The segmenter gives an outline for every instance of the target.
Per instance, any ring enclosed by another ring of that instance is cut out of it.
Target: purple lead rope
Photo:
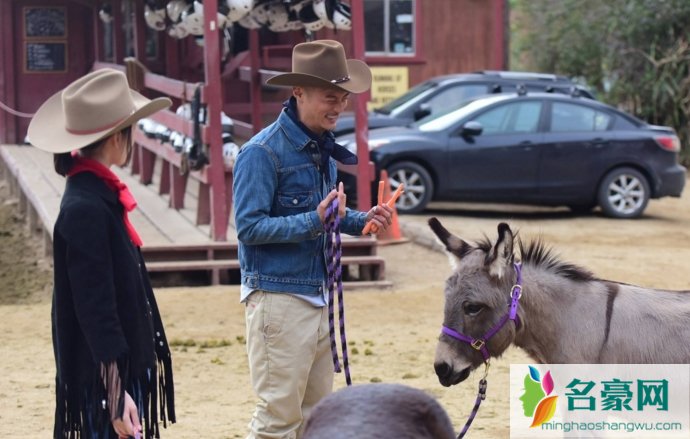
[[[329,330],[334,367],[335,373],[340,373],[341,369],[336,346],[334,310],[334,291],[336,284],[338,291],[339,319],[339,325],[342,353],[346,382],[348,386],[352,384],[349,368],[349,363],[347,353],[347,344],[345,332],[345,326],[341,260],[342,252],[342,246],[339,227],[340,219],[338,214],[339,206],[337,197],[328,207],[325,214],[325,220],[327,269],[328,273],[327,280],[327,285],[329,296],[328,301],[329,323]]]

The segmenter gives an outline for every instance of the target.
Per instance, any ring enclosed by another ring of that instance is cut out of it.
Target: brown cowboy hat
[[[172,102],[169,98],[158,98],[151,100],[130,89],[125,74],[113,69],[101,69],[90,73],[78,79],[45,101],[31,120],[28,130],[28,136],[30,143],[40,149],[54,153],[63,153],[82,148],[134,124],[138,120],[170,106]]]
[[[268,80],[266,84],[281,86],[333,86],[351,93],[361,93],[366,91],[371,87],[372,77],[370,69],[364,62],[353,59],[346,59],[344,48],[341,43],[333,40],[318,40],[299,44],[293,48],[292,59],[292,72],[277,75]]]

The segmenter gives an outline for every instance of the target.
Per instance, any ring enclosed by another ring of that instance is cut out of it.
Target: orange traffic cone
[[[388,226],[385,230],[375,235],[379,245],[396,244],[410,241],[402,236],[398,220],[397,210],[393,204],[392,224]],[[378,197],[384,201],[390,200],[392,193],[390,184],[386,170],[381,170],[380,180],[384,182],[384,188],[383,197]]]

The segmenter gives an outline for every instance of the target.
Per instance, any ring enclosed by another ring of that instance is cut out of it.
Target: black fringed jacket
[[[125,389],[132,397],[144,419],[144,434],[146,438],[159,437],[158,420],[175,422],[174,399],[171,358],[161,319],[140,250],[131,242],[123,221],[123,208],[116,195],[101,179],[91,172],[82,172],[68,178],[53,236],[54,268],[54,288],[52,312],[53,342],[57,371],[55,438],[91,437],[92,431],[104,432],[114,416],[122,416]]]

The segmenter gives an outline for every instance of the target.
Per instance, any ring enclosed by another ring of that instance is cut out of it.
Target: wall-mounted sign
[[[67,42],[25,42],[25,72],[50,72],[63,73],[67,71]]]
[[[65,8],[61,7],[24,7],[24,36],[27,38],[46,38],[50,37],[63,38],[67,36],[66,29],[66,15]]]
[[[367,103],[369,111],[387,104],[407,91],[409,86],[408,67],[371,67],[372,74],[371,101]]]

